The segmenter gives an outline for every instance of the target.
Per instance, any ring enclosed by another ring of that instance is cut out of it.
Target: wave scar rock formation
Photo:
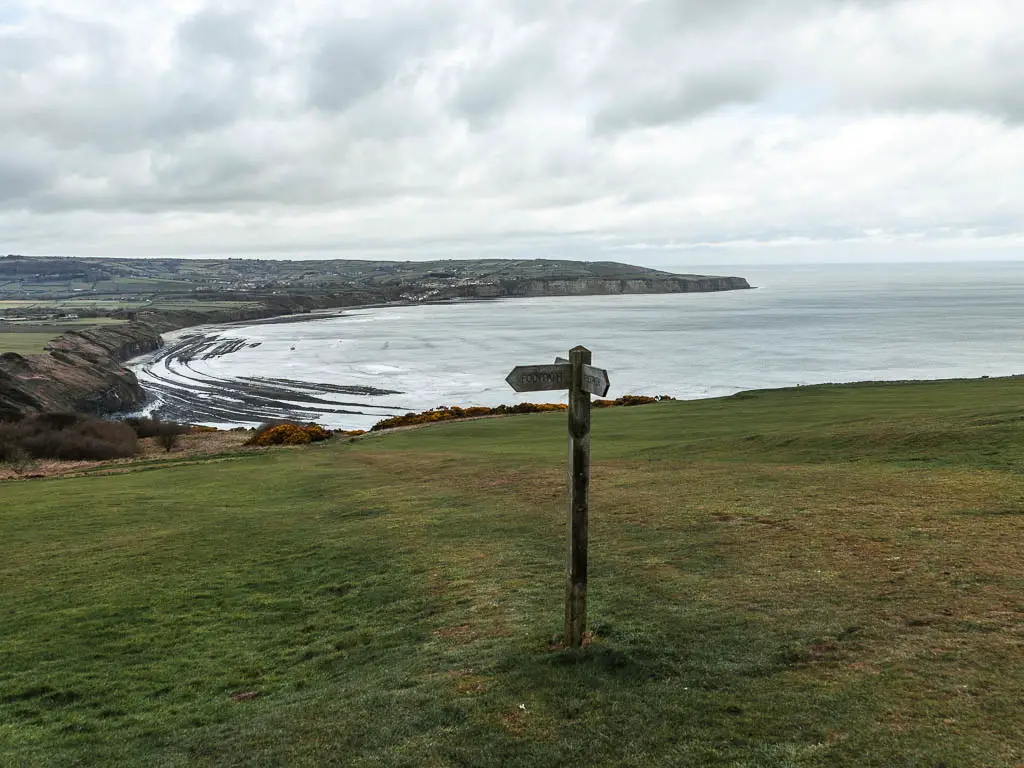
[[[359,415],[379,419],[395,415],[404,409],[385,406],[370,405],[353,398],[381,397],[402,394],[395,391],[359,385],[350,386],[268,377],[216,377],[202,371],[196,363],[232,354],[260,344],[213,333],[200,333],[183,336],[133,366],[154,403],[152,410],[163,418],[199,423],[257,423],[270,420],[285,420],[301,422],[317,421],[333,414]]]

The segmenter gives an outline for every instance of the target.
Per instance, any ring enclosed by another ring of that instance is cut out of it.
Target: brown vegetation
[[[205,453],[231,449],[239,444],[237,439],[212,427],[191,425],[147,417],[132,417],[118,423],[74,413],[46,413],[0,424],[0,480],[17,476],[63,474],[88,468],[88,462],[98,462],[137,457],[152,459],[154,448],[161,453]],[[506,415],[564,411],[568,406],[557,403],[521,403],[494,407],[474,407],[444,406],[419,413],[411,413],[381,420],[372,427],[371,432],[456,420]],[[302,445],[323,441],[335,436],[352,437],[364,434],[364,430],[330,431],[314,423],[307,424],[274,421],[264,423],[242,443],[250,447]],[[673,398],[629,395],[613,400],[594,400],[593,405],[598,408],[639,405]],[[206,449],[207,438],[218,438]]]
[[[138,449],[137,435],[130,426],[71,413],[53,413],[34,416],[11,422],[0,423],[0,462],[22,465],[26,459],[89,460],[106,460],[134,456]]]
[[[480,406],[464,408],[457,406],[444,406],[418,413],[411,413],[382,420],[372,426],[370,431],[377,431],[454,420],[492,416],[535,413],[567,410],[567,405],[558,403],[521,403],[514,405],[500,405],[493,408]],[[602,408],[606,407],[639,405],[674,399],[666,395],[654,397],[635,395],[628,395],[612,400],[593,400],[592,406]]]
[[[614,400],[600,399],[592,401],[593,407],[600,408],[623,406],[631,406],[647,404],[675,399],[667,395],[656,396],[630,395],[625,395]]]
[[[500,405],[494,408],[480,406],[465,408],[457,406],[444,406],[418,413],[410,413],[381,420],[372,426],[370,431],[379,431],[393,428],[427,424],[444,421],[490,416],[535,413],[566,410],[567,406],[563,404],[544,404],[523,403],[514,405]]]
[[[188,434],[197,429],[215,429],[206,427],[198,428],[178,422],[162,420],[155,416],[151,418],[143,417],[133,417],[125,419],[124,423],[130,426],[139,438],[159,437],[165,435],[181,435]]]

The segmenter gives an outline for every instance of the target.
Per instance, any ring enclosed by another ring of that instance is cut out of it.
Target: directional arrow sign
[[[583,363],[582,368],[582,380],[581,385],[583,390],[599,397],[603,397],[607,394],[610,384],[607,371]]]
[[[591,366],[591,352],[581,345],[569,351],[569,360],[558,356],[553,365],[516,366],[505,379],[515,391],[568,390],[569,466],[569,545],[565,607],[565,642],[567,646],[582,647],[586,630],[588,537],[590,461],[590,394],[605,397],[609,388],[609,378],[606,370]]]
[[[506,378],[507,383],[517,392],[569,389],[571,382],[571,365],[567,364],[551,365],[518,366],[513,369]]]

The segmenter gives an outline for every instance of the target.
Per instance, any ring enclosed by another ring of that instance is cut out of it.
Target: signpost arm
[[[588,533],[588,495],[590,472],[590,394],[583,389],[583,365],[591,364],[591,352],[582,346],[578,346],[569,351],[571,370],[571,382],[569,390],[569,544],[567,589],[565,607],[565,644],[572,647],[581,647],[586,627]]]

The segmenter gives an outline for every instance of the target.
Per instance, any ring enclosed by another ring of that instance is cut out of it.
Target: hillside
[[[1024,378],[948,382],[810,387],[594,412],[591,514],[590,646],[575,654],[551,643],[561,624],[565,522],[565,418],[560,413],[477,421],[263,453],[143,463],[124,473],[0,484],[0,585],[6,614],[0,626],[0,763],[5,765],[586,766],[1017,766],[1024,762],[1024,549]]]
[[[137,309],[192,309],[213,303],[243,306],[254,302],[287,311],[395,301],[442,300],[456,298],[495,298],[519,296],[699,292],[750,288],[744,278],[678,274],[613,262],[586,262],[542,259],[514,260],[487,259],[410,262],[344,260],[144,259],[48,258],[11,256],[0,258],[0,316],[7,301],[21,313],[52,303],[81,312],[121,308],[127,313]]]

